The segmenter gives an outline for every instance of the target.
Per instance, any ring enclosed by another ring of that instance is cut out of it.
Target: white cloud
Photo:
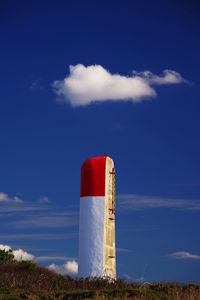
[[[54,264],[49,265],[49,269],[56,272],[56,273],[63,274],[65,273],[63,273],[64,267],[64,265],[57,265],[53,263]]]
[[[187,259],[196,260],[200,260],[200,255],[192,254],[188,252],[183,251],[180,251],[176,252],[169,254],[170,257],[174,259]]]
[[[54,90],[58,97],[63,99],[68,102],[73,106],[89,105],[90,103],[98,101],[104,101],[111,100],[115,101],[120,100],[136,102],[140,102],[147,97],[151,98],[156,96],[156,90],[150,85],[172,84],[176,84],[186,82],[178,72],[171,70],[164,70],[162,76],[155,75],[149,71],[139,72],[133,71],[133,76],[125,76],[117,74],[112,74],[100,65],[93,65],[86,67],[82,64],[79,64],[69,67],[70,74],[63,79],[65,80],[58,80],[54,81],[53,86]]]
[[[13,256],[14,254],[14,259],[18,261],[31,261],[35,258],[34,257],[32,254],[28,253],[25,251],[21,249],[13,250],[12,249],[9,245],[4,245],[0,244],[0,250],[5,250],[7,252],[10,250],[12,250]]]
[[[133,194],[127,194],[123,195],[119,195],[117,196],[118,208],[122,210],[138,210],[147,209],[164,208],[184,210],[199,211],[200,209],[200,200],[179,199],[167,198],[156,197],[152,196],[148,196]]]
[[[176,84],[186,82],[184,83],[189,82],[183,78],[179,73],[173,70],[169,70],[167,69],[163,71],[163,76],[154,75],[153,73],[149,71],[139,72],[133,71],[133,73],[134,75],[142,77],[144,80],[150,84],[164,85],[165,84]]]
[[[11,248],[9,245],[6,245],[0,244],[0,250],[5,250],[7,252],[12,249]]]
[[[74,260],[70,260],[72,261],[67,261],[65,264],[61,265],[52,264],[49,266],[49,270],[50,269],[60,274],[66,275],[70,275],[73,276],[77,275],[78,271],[78,263]]]
[[[8,194],[1,192],[0,193],[0,202],[9,202],[20,203],[24,202],[18,197],[16,196],[12,197],[9,197]]]
[[[65,267],[66,271],[70,274],[77,274],[78,272],[78,266],[77,262],[73,260],[74,261],[70,261],[66,262]]]
[[[35,258],[34,257],[32,254],[28,253],[25,251],[21,249],[17,249],[19,250],[13,250],[13,253],[15,260],[20,261],[31,261]]]
[[[10,199],[7,194],[6,194],[2,192],[0,192],[0,202],[8,202]]]

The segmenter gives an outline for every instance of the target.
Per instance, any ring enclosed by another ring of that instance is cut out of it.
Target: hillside
[[[173,283],[160,283],[144,286],[133,283],[126,283],[121,280],[111,283],[106,280],[95,279],[91,280],[87,279],[74,279],[57,274],[44,267],[41,267],[34,263],[30,262],[11,262],[4,264],[0,263],[0,299],[28,299],[32,300],[41,299],[93,299],[128,299],[141,300],[154,299],[173,300],[177,299],[184,300],[195,300],[200,299],[200,287],[196,285],[185,285]]]

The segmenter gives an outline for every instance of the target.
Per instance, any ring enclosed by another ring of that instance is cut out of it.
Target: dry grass
[[[115,282],[109,282],[108,280],[98,279],[73,279],[69,277],[65,277],[57,274],[44,267],[40,267],[35,264],[30,262],[18,263],[14,262],[9,264],[0,264],[0,299],[27,299],[31,300],[48,299],[57,299],[61,300],[66,299],[117,299],[150,300],[148,299],[163,300],[200,300],[200,286],[191,284],[187,285],[175,283],[159,283],[146,286],[133,283],[126,283],[122,280],[118,280]]]

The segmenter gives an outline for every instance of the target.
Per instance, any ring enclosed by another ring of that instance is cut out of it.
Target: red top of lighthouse
[[[106,164],[106,160],[107,156],[104,156],[100,157],[94,157],[90,158],[83,163],[81,170],[81,188],[80,195],[81,197],[88,196],[105,196],[105,180]]]

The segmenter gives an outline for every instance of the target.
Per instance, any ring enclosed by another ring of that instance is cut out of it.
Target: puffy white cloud
[[[9,202],[20,203],[24,202],[18,197],[16,196],[12,197],[9,197],[8,194],[1,192],[0,193],[0,202]]]
[[[9,245],[6,245],[0,244],[0,250],[5,250],[7,252],[12,249],[11,248]]]
[[[187,259],[196,260],[200,260],[200,255],[192,254],[188,252],[183,251],[180,251],[176,252],[169,254],[170,257],[174,259]]]
[[[14,259],[18,261],[31,261],[35,258],[34,257],[32,254],[28,253],[25,251],[21,249],[13,250],[12,249],[9,245],[4,245],[0,244],[0,250],[5,250],[7,252],[10,250],[12,250],[13,256],[14,254]]]
[[[66,262],[66,264],[64,266],[66,270],[69,274],[77,274],[78,272],[78,266],[77,262],[73,260],[74,261],[70,261]]]
[[[60,274],[67,275],[75,276],[78,272],[78,263],[74,260],[70,260],[72,261],[67,261],[65,264],[61,265],[52,264],[49,266],[49,270],[50,269]]]
[[[139,72],[133,71],[133,76],[124,76],[117,74],[112,74],[100,65],[93,65],[86,67],[81,64],[77,64],[77,65],[69,67],[71,73],[63,79],[65,80],[56,80],[53,84],[54,90],[59,98],[71,103],[72,106],[88,105],[92,102],[114,100],[112,101],[123,100],[125,101],[130,100],[134,102],[140,102],[145,98],[151,98],[156,96],[156,90],[150,85],[173,84],[177,84],[185,81],[178,72],[171,70],[164,70],[162,76],[155,75],[149,71]]]
[[[13,251],[14,259],[18,261],[31,261],[35,258],[34,257],[32,254],[28,253],[25,251],[21,249],[17,249],[19,250],[15,250]]]

